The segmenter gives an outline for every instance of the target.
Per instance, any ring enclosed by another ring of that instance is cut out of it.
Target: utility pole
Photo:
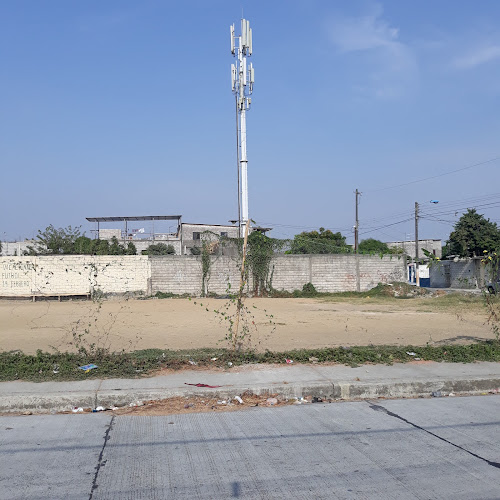
[[[241,206],[242,216],[240,222],[240,234],[242,237],[249,218],[248,201],[247,152],[246,133],[246,111],[250,109],[254,80],[254,69],[252,63],[247,66],[247,57],[252,56],[252,31],[247,20],[241,19],[241,36],[235,36],[235,28],[234,24],[230,26],[231,44],[231,52],[236,58],[236,64],[231,64],[231,73],[232,89],[233,93],[236,97],[236,102],[237,112],[239,116],[239,150],[240,154],[239,159],[241,179]]]
[[[359,219],[358,212],[359,200],[359,196],[362,194],[356,188],[355,195],[355,258],[356,280],[356,291],[359,292],[361,291],[360,280],[360,273],[359,250]]]
[[[418,234],[419,206],[418,202],[415,202],[415,258],[416,262],[418,262],[419,254],[419,240],[418,242],[419,237]]]
[[[359,226],[358,207],[359,203],[358,198],[361,193],[356,188],[355,195],[355,252],[358,253],[358,249],[359,243],[358,238],[359,240]]]

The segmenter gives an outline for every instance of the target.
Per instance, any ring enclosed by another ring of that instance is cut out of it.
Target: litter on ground
[[[86,373],[93,369],[98,368],[98,366],[94,364],[86,364],[88,365],[80,366],[79,369],[80,369],[86,372]]]
[[[223,386],[217,385],[211,385],[200,383],[192,384],[194,383],[185,383],[185,385],[196,386],[194,387],[212,388],[218,388]]]

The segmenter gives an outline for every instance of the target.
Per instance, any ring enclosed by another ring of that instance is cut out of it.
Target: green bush
[[[168,245],[164,243],[153,244],[149,245],[147,249],[142,251],[142,255],[170,255],[175,254],[175,250],[172,244]]]

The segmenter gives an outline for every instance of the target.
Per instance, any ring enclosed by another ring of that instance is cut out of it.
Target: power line
[[[373,190],[365,190],[365,192],[370,192],[372,193],[406,186],[422,182],[429,180],[456,173],[479,166],[481,166],[495,161],[500,160],[500,156],[484,161],[470,165],[457,169],[439,174],[436,175],[407,182],[396,185],[386,187]]]
[[[491,208],[495,208],[500,206],[500,200],[495,202],[485,203],[483,204],[471,205],[459,207],[454,208],[450,210],[446,210],[434,213],[430,212],[425,212],[424,215],[448,215],[455,214],[462,211],[469,209],[478,209]]]
[[[361,234],[367,234],[376,231],[380,229],[385,229],[383,228],[389,227],[406,222],[407,222],[414,219],[410,218],[407,219],[393,223],[381,226],[382,227],[375,228],[368,231],[365,231]]]

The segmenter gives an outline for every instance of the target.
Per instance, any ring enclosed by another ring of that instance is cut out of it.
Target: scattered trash
[[[26,415],[32,415],[32,412],[30,411],[25,411],[21,414],[24,415],[28,416]]]
[[[312,399],[312,403],[319,403],[323,402],[323,399],[319,397],[313,397]]]
[[[105,411],[105,408],[103,406],[99,406],[92,410],[93,413],[98,412]]]
[[[456,395],[452,392],[450,392],[449,395],[449,397],[453,397]]]
[[[416,357],[415,356],[415,361],[420,361],[421,359],[422,358]]]
[[[316,357],[309,357],[309,361],[313,363],[316,363],[320,360]]]
[[[406,352],[407,355],[412,356],[416,356],[416,353],[414,352]]]
[[[195,365],[196,367],[197,364],[198,363],[191,360],[190,360],[188,361],[190,365]]]
[[[217,404],[220,405],[226,405],[227,403],[227,401],[225,400],[221,400],[217,401]]]
[[[144,403],[142,401],[138,401],[135,403],[131,403],[130,402],[129,407],[137,407],[144,406]]]
[[[292,364],[293,362],[293,360],[287,358],[286,361],[287,364]]]
[[[432,397],[442,397],[442,395],[441,391],[433,391],[432,393]]]
[[[214,357],[210,359],[212,360],[210,361],[215,361],[219,358],[216,357]]]
[[[84,411],[82,407],[74,407],[72,410],[73,413],[83,412]]]
[[[239,404],[243,404],[243,401],[241,397],[240,396],[236,396],[235,395],[234,400],[238,401]]]
[[[277,398],[271,397],[267,399],[266,402],[269,405],[274,405],[278,404],[278,402]]]
[[[230,367],[234,365],[233,364],[232,362],[228,362],[228,366]]]
[[[54,364],[53,367],[53,372],[54,374],[58,374],[59,372],[59,366],[58,364]]]
[[[185,385],[196,386],[196,387],[213,388],[218,388],[223,386],[217,385],[211,385],[200,383],[192,384],[194,383],[185,383]]]
[[[184,406],[185,409],[187,409],[194,406],[194,404],[192,403],[186,403]]]
[[[87,373],[91,370],[97,368],[98,368],[98,366],[94,364],[87,364],[89,365],[80,366],[79,368]]]

